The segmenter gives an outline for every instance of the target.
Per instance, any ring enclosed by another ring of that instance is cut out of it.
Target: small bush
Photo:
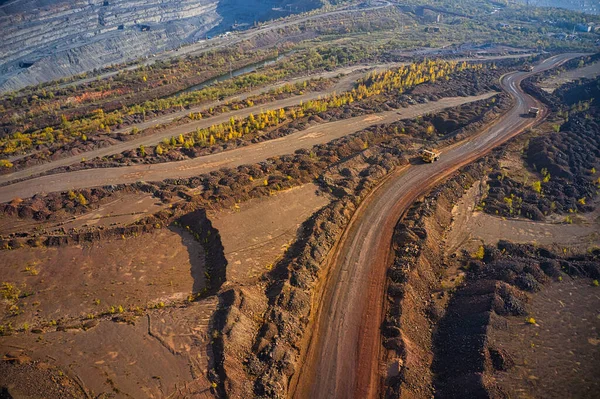
[[[481,260],[484,258],[485,254],[485,249],[483,245],[480,245],[477,251],[472,254],[472,258],[475,259]]]

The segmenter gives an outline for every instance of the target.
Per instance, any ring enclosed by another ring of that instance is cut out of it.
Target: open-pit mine
[[[597,398],[600,386],[600,18],[591,12],[485,0],[216,1],[70,1],[0,0],[0,269],[0,398],[443,398]]]

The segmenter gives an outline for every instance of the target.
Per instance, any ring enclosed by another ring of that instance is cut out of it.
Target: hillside
[[[280,0],[257,1],[225,0],[93,0],[89,1],[79,0],[14,0],[0,4],[0,29],[3,33],[3,39],[0,43],[0,91],[14,90],[25,86],[84,72],[178,47],[182,44],[196,42],[212,35],[231,30],[233,25],[244,27],[251,26],[254,22],[284,16],[291,12],[302,11],[316,7],[320,2],[308,0],[291,2]]]

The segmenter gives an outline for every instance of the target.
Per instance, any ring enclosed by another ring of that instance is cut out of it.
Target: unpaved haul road
[[[319,78],[331,78],[342,74],[346,74],[332,87],[322,91],[311,92],[268,103],[223,113],[212,117],[156,131],[152,134],[142,136],[110,146],[99,148],[36,165],[8,174],[0,175],[0,183],[4,184],[10,182],[37,176],[56,168],[72,165],[79,162],[84,158],[88,160],[95,158],[102,158],[144,146],[150,146],[158,144],[164,139],[192,132],[199,128],[206,128],[212,125],[227,122],[232,118],[243,119],[252,113],[256,114],[266,110],[274,110],[298,105],[304,102],[351,90],[358,79],[364,76],[367,72],[384,70],[409,64],[405,62],[392,62],[373,65],[357,65],[339,68],[332,71],[322,72],[308,76],[294,78],[288,81],[275,83],[255,90],[230,97],[224,100],[205,103],[180,111],[152,118],[134,125],[141,130],[163,124],[167,124],[175,119],[183,117],[192,112],[203,112],[212,107],[217,107],[227,102],[239,101],[244,100],[252,96],[264,93],[288,83],[296,83]],[[486,61],[529,57],[533,54],[521,54],[517,55],[492,56],[475,58],[471,57],[457,58],[456,62],[469,61]],[[114,133],[123,133],[131,130],[133,125],[126,128],[115,130]],[[27,155],[19,155],[9,158],[13,162]]]
[[[312,331],[299,373],[293,378],[290,388],[290,396],[300,399],[307,398],[372,398],[380,396],[380,377],[385,367],[380,364],[380,328],[383,315],[387,267],[390,261],[391,242],[395,226],[401,216],[415,200],[458,169],[484,155],[495,147],[505,142],[536,122],[533,118],[521,117],[531,105],[541,107],[537,100],[522,92],[519,85],[530,73],[517,72],[505,76],[502,80],[502,87],[515,98],[515,106],[495,124],[469,140],[452,146],[444,151],[440,161],[433,164],[410,166],[391,174],[360,206],[333,253],[322,290],[314,302],[314,317],[307,331]],[[564,54],[547,59],[535,68],[534,73],[554,67],[577,55]]]
[[[271,157],[294,153],[297,149],[310,148],[356,132],[374,125],[394,122],[403,119],[411,119],[423,114],[436,112],[449,107],[453,107],[466,103],[488,98],[497,93],[487,93],[482,95],[469,97],[453,97],[443,98],[438,101],[414,105],[404,109],[384,112],[319,124],[298,132],[279,138],[223,152],[183,161],[146,165],[125,166],[113,168],[100,168],[55,174],[39,177],[0,187],[0,203],[10,201],[15,198],[27,198],[39,193],[45,193],[100,186],[130,183],[138,181],[159,181],[169,178],[185,178],[195,176],[225,167],[231,167],[263,161]]]

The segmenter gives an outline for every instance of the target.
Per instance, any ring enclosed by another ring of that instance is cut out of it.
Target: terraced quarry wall
[[[0,49],[2,56],[0,67],[0,91],[14,90],[25,86],[84,72],[174,48],[206,38],[206,34],[212,30],[216,32],[230,30],[234,23],[251,25],[256,21],[283,16],[291,11],[308,9],[319,3],[308,1],[296,2],[285,11],[280,0],[259,1],[221,0],[199,0],[163,1],[119,0],[65,1],[17,0],[0,5],[0,29],[3,33]]]

